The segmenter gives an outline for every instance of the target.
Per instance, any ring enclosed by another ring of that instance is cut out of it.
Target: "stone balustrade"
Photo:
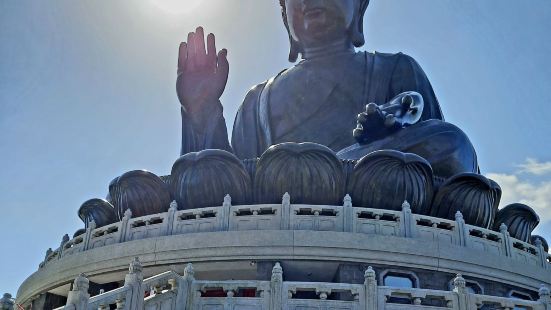
[[[346,195],[342,206],[305,205],[291,204],[289,195],[285,194],[280,204],[232,206],[230,197],[226,196],[222,207],[215,207],[185,210],[178,210],[175,201],[165,213],[134,218],[128,209],[121,222],[97,228],[92,221],[85,233],[70,240],[65,235],[59,249],[48,251],[41,267],[47,265],[50,261],[88,250],[122,242],[165,236],[207,232],[230,231],[278,230],[304,230],[345,232],[421,239],[442,242],[510,258],[523,263],[549,269],[551,257],[544,249],[541,243],[533,245],[511,238],[504,224],[498,232],[466,224],[461,213],[457,212],[455,221],[416,214],[412,213],[409,205],[406,201],[400,211],[353,207],[350,196]]]
[[[378,286],[375,273],[370,266],[366,271],[364,284],[305,282],[291,282],[283,281],[283,270],[277,262],[272,270],[271,281],[203,281],[195,279],[192,265],[188,263],[183,276],[171,271],[143,280],[141,262],[136,258],[131,264],[123,287],[90,298],[88,294],[88,281],[84,275],[77,277],[68,298],[67,305],[57,309],[85,310],[113,308],[130,310],[147,309],[167,310],[184,309],[202,310],[213,309],[240,309],[287,310],[310,309],[376,310],[445,309],[466,310],[479,309],[484,306],[490,306],[494,309],[512,310],[514,309],[551,310],[551,295],[549,289],[543,286],[539,291],[539,299],[535,301],[489,296],[470,293],[466,287],[466,281],[458,274],[453,281],[453,291],[444,291]]]

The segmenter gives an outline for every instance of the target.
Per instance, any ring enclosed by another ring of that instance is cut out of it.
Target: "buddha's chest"
[[[335,68],[319,67],[296,67],[279,76],[269,87],[268,100],[272,134],[275,142],[293,141],[298,142],[308,141],[315,142],[337,149],[347,146],[354,142],[351,133],[356,123],[356,117],[362,110],[365,103],[366,79],[363,66],[354,66],[345,64]]]

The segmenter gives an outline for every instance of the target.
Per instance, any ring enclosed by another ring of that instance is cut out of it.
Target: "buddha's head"
[[[345,40],[357,47],[363,46],[365,42],[363,31],[363,19],[366,9],[369,4],[369,0],[280,0],[280,4],[282,8],[283,19],[288,32],[291,44],[291,48],[289,56],[289,61],[294,62],[300,53],[304,53],[304,48],[324,46],[329,43]]]

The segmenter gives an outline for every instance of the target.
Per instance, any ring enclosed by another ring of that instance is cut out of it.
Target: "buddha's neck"
[[[337,56],[345,54],[353,54],[355,51],[353,44],[349,40],[343,39],[343,40],[331,42],[327,44],[314,47],[304,47],[303,59],[308,60],[319,58],[334,56]]]

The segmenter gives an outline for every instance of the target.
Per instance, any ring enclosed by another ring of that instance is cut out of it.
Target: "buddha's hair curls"
[[[363,46],[365,43],[365,39],[363,31],[363,20],[365,12],[371,0],[360,0],[360,9],[354,21],[355,25],[352,31],[351,36],[354,46],[359,47]],[[288,32],[290,42],[291,46],[290,45],[289,61],[294,62],[298,59],[298,55],[303,53],[303,47],[297,42],[293,38],[291,34],[288,22],[286,11],[286,5],[285,0],[279,0],[283,21]]]

